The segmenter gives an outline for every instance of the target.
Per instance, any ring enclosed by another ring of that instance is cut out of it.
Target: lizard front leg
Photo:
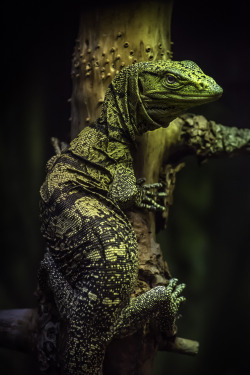
[[[133,168],[129,164],[128,166],[120,165],[115,171],[113,182],[111,183],[109,195],[122,209],[129,209],[134,207],[134,206],[152,211],[158,211],[156,210],[164,211],[165,207],[161,205],[156,202],[157,198],[165,197],[167,193],[163,192],[159,192],[158,189],[162,187],[162,183],[145,184],[145,178],[141,178],[136,181]]]
[[[131,299],[130,304],[123,309],[116,323],[114,333],[116,337],[124,337],[132,334],[144,326],[145,323],[150,320],[157,320],[161,331],[163,333],[170,337],[175,333],[175,323],[178,316],[179,306],[187,299],[180,295],[185,287],[185,284],[181,284],[177,285],[178,280],[173,278],[169,282],[168,286],[157,286],[137,297]]]
[[[114,336],[119,338],[131,335],[139,329],[143,327],[146,322],[153,319],[158,321],[160,330],[168,336],[172,336],[174,333],[176,320],[181,303],[185,301],[185,297],[180,295],[185,287],[185,283],[177,285],[178,279],[171,279],[168,286],[157,286],[137,297],[131,299],[129,304],[121,310],[119,316],[111,329],[107,334],[105,340],[107,344]],[[77,315],[79,311],[83,312],[86,306],[82,306],[82,302],[86,305],[87,301],[69,285],[67,281],[58,270],[52,256],[47,252],[44,257],[39,272],[39,281],[42,282],[45,276],[49,286],[54,292],[55,301],[62,318],[76,325],[78,334],[79,334],[79,320],[77,324]],[[87,317],[81,315],[81,334],[83,337],[86,326],[85,322]],[[75,346],[74,335],[74,330],[70,327],[68,337]],[[104,346],[102,353],[98,352],[98,358],[103,358],[105,351]],[[96,332],[90,339],[95,343]],[[70,358],[65,362],[67,367],[70,365]],[[98,341],[101,341],[102,336],[98,336]],[[100,362],[99,366],[92,366],[97,369],[101,364]],[[91,330],[92,326],[87,329]]]

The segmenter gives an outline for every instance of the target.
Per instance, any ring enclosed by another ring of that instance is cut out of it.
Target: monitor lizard
[[[136,138],[145,132],[168,126],[171,121],[191,107],[218,99],[222,94],[222,88],[210,77],[204,74],[195,62],[187,61],[171,61],[141,62],[124,68],[115,76],[106,93],[100,117],[93,124],[87,125],[62,153],[53,157],[47,164],[47,177],[41,188],[41,231],[47,243],[48,250],[41,263],[39,277],[40,287],[52,294],[62,321],[67,325],[60,363],[62,374],[73,375],[101,375],[106,346],[114,336],[130,334],[142,326],[149,317],[158,320],[161,328],[166,334],[171,335],[180,304],[186,299],[181,294],[186,285],[177,283],[177,279],[171,279],[168,286],[157,286],[135,298],[130,299],[130,295],[137,277],[138,258],[136,237],[133,228],[126,215],[126,210],[135,207],[151,210],[165,210],[157,201],[158,194],[151,190],[162,186],[158,183],[145,185],[143,180],[136,181],[131,152],[135,144]]]

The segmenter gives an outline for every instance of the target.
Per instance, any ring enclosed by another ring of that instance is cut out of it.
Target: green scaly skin
[[[49,250],[42,261],[39,276],[41,287],[53,294],[61,319],[67,327],[60,366],[63,374],[72,375],[82,374],[89,375],[102,375],[102,365],[107,344],[115,336],[128,335],[140,328],[149,318],[158,320],[161,328],[166,334],[171,335],[180,304],[184,299],[181,294],[185,284],[177,285],[177,279],[172,279],[167,287],[158,286],[130,301],[130,295],[137,277],[138,258],[137,253],[137,241],[132,227],[124,211],[135,206],[153,210],[164,209],[156,201],[157,196],[149,188],[159,188],[160,184],[143,186],[143,181],[136,182],[131,151],[134,146],[136,136],[168,125],[172,120],[191,107],[215,100],[221,96],[223,90],[194,63],[190,61],[159,61],[138,63],[125,68],[116,76],[107,91],[100,118],[95,123],[84,128],[63,153],[54,157],[48,162],[46,179],[41,188],[41,205],[42,233],[47,242]]]

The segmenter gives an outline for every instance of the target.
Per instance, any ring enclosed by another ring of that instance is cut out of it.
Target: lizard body
[[[175,321],[180,303],[185,299],[180,296],[185,284],[177,285],[177,281],[173,278],[167,287],[159,286],[131,300],[130,295],[137,276],[137,241],[132,227],[124,211],[135,206],[151,209],[161,209],[147,189],[136,183],[131,153],[136,137],[149,130],[165,127],[177,116],[193,106],[214,100],[221,96],[223,90],[193,62],[158,61],[138,63],[125,68],[116,76],[107,90],[100,118],[95,123],[85,127],[72,142],[67,150],[55,156],[48,162],[46,179],[41,188],[41,231],[48,245],[49,250],[41,264],[39,275],[40,284],[45,285],[52,293],[61,318],[67,325],[61,364],[63,374],[71,375],[75,374],[100,375],[106,346],[114,335],[129,334],[142,326],[149,317],[158,319],[163,331],[170,335]]]

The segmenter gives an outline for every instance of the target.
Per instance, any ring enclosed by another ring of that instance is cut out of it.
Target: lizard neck
[[[140,135],[149,130],[154,130],[160,127],[160,125],[153,121],[147,113],[141,99],[138,86],[138,66],[132,65],[120,72],[110,85],[106,93],[101,114],[95,126],[99,126],[100,129],[106,129],[107,135],[110,140],[114,140],[121,143],[125,143],[131,146],[135,144],[136,136]]]
[[[110,86],[106,95],[106,99],[103,106],[102,112],[100,116],[97,120],[92,126],[97,128],[101,131],[106,134],[109,142],[117,142],[122,144],[126,144],[129,148],[134,144],[136,135],[136,120],[134,116],[134,112],[130,111],[126,103],[117,96],[112,86]]]

